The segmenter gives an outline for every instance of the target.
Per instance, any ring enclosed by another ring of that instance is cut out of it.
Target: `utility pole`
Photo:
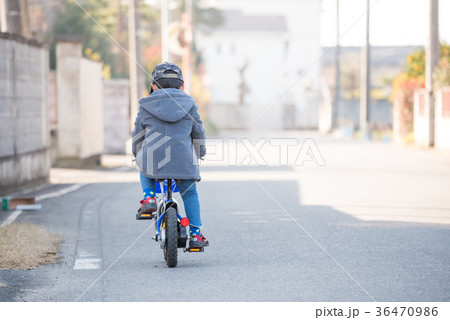
[[[166,62],[164,61],[170,62],[169,53],[168,43],[169,33],[168,27],[169,21],[168,0],[160,0],[161,14],[161,56],[162,62]]]
[[[192,23],[193,1],[191,0],[185,0],[185,11],[182,16],[182,20],[184,32],[184,38],[185,42],[184,47],[184,53],[182,57],[182,64],[184,76],[184,80],[185,90],[187,93],[191,94],[192,86],[192,66],[191,61],[192,33]]]
[[[1,6],[2,8],[2,19],[1,32],[7,32],[13,34],[22,35],[22,30],[21,13],[20,2],[16,0],[2,0]]]
[[[19,0],[20,11],[21,23],[21,35],[27,38],[31,38],[32,36],[30,24],[30,21],[28,9],[28,4],[27,0]]]
[[[438,21],[438,0],[429,0],[429,32],[426,50],[426,60],[425,81],[425,85],[427,96],[428,115],[429,117],[429,135],[428,146],[434,146],[435,117],[435,99],[433,87],[433,76],[438,65],[440,54],[439,32]]]
[[[129,56],[130,89],[130,120],[131,128],[133,128],[135,119],[138,111],[138,101],[143,95],[145,91],[145,81],[144,74],[145,70],[142,70],[140,65],[141,57],[139,30],[139,0],[129,0],[128,17]]]
[[[368,127],[369,120],[370,100],[370,55],[369,28],[370,6],[370,0],[367,0],[366,23],[366,42],[361,51],[361,68],[360,91],[360,130],[364,138],[370,138]]]
[[[6,32],[6,22],[7,18],[6,11],[6,0],[0,0],[0,32]]]
[[[336,0],[336,35],[335,60],[335,67],[336,71],[335,88],[335,101],[334,106],[332,112],[332,123],[331,130],[336,129],[338,125],[338,120],[340,100],[340,72],[341,74],[340,65],[340,45],[339,40],[340,34],[339,23],[340,25],[339,8],[339,0]]]

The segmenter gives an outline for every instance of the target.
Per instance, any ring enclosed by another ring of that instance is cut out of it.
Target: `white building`
[[[216,2],[223,11],[225,21],[222,26],[214,30],[200,29],[196,34],[196,45],[202,52],[209,78],[211,95],[210,118],[219,128],[269,128],[273,129],[292,128],[316,128],[318,119],[318,99],[320,64],[320,0],[249,0],[243,1],[227,0]]]

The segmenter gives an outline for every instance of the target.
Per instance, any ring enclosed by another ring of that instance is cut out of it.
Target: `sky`
[[[370,22],[370,44],[378,46],[405,45],[425,45],[427,39],[429,6],[429,0],[370,0],[371,7]],[[366,0],[340,0],[340,46],[359,46],[365,44],[365,22]],[[321,23],[321,46],[334,46],[336,41],[336,0],[313,0],[322,2]],[[441,42],[450,43],[450,0],[439,0],[439,28]],[[227,0],[206,0],[207,4],[216,5]],[[158,5],[160,0],[144,0],[153,5]],[[278,1],[272,0],[275,6]]]
[[[387,46],[392,45],[425,45],[427,39],[429,6],[429,0],[370,0],[372,7],[370,17],[370,41],[371,45]],[[366,22],[364,14],[366,10],[366,0],[339,0],[340,4],[340,46],[359,46],[365,43],[365,26]],[[335,44],[336,40],[336,0],[322,0],[321,33],[321,44],[324,46],[331,46]],[[439,0],[439,26],[440,40],[450,45],[450,20],[448,17],[450,13],[450,0]]]

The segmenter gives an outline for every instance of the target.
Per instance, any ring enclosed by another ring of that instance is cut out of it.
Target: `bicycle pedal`
[[[152,237],[153,240],[158,241],[158,235],[156,235]]]
[[[140,213],[142,214],[137,213],[136,216],[136,220],[150,220],[154,218],[155,216],[154,214],[150,213]]]
[[[204,252],[204,248],[203,247],[199,248],[193,248],[187,247],[189,248],[186,248],[182,251],[187,252]]]

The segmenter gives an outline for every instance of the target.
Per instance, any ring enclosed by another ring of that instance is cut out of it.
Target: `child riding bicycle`
[[[155,189],[156,180],[169,178],[176,179],[176,184],[183,200],[187,218],[189,218],[189,247],[201,248],[210,244],[199,230],[202,226],[199,201],[196,184],[200,179],[198,160],[206,155],[205,141],[206,137],[204,128],[198,112],[198,107],[193,98],[184,92],[184,83],[181,70],[176,64],[165,62],[156,66],[152,73],[152,82],[150,95],[139,100],[140,105],[133,132],[133,141],[132,148],[140,173],[140,180],[144,196],[137,214],[154,213],[157,209]]]

